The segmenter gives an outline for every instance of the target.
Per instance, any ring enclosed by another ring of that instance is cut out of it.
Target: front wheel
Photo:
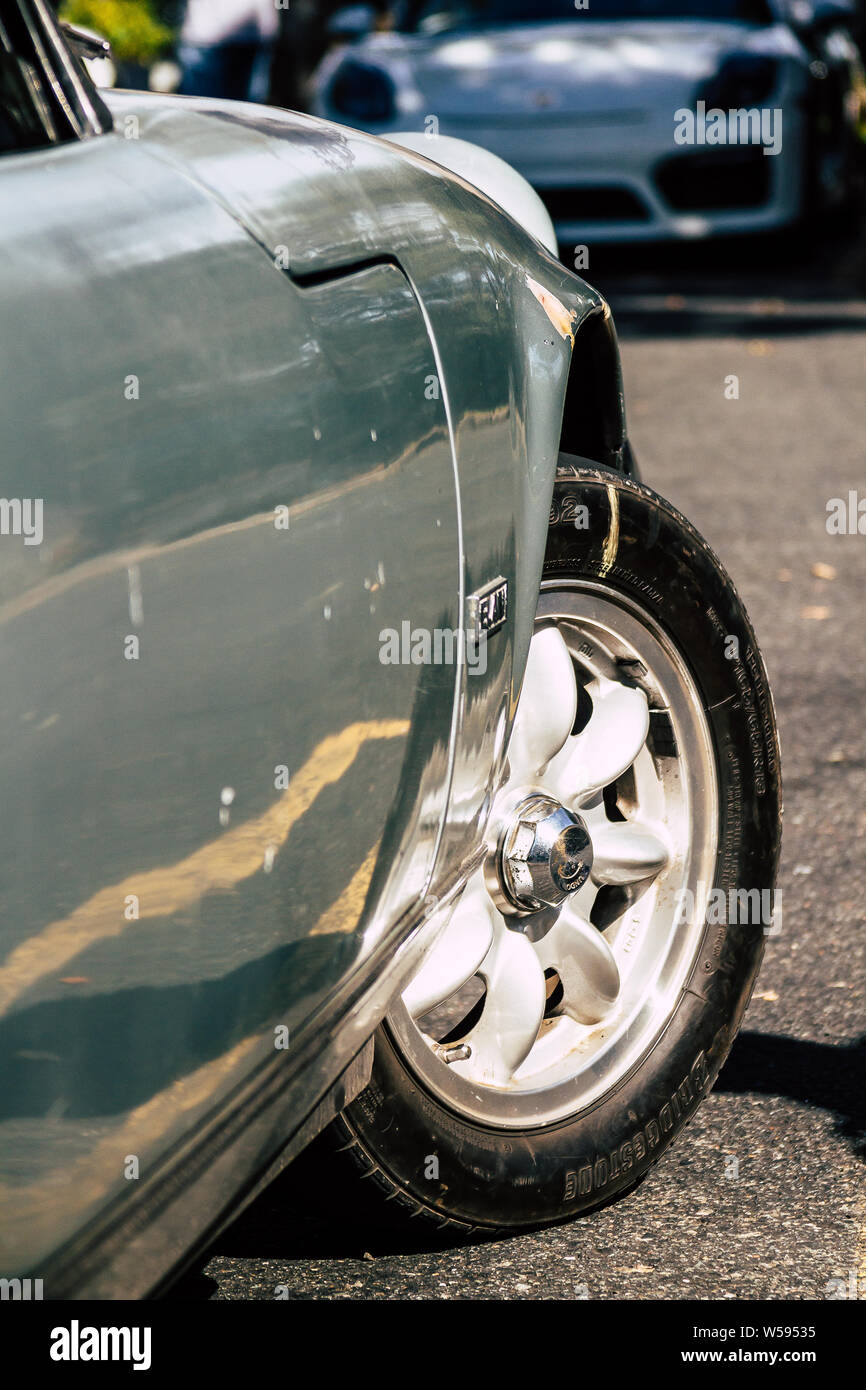
[[[565,460],[558,474],[535,631],[509,748],[507,779],[494,805],[486,864],[469,883],[432,951],[377,1033],[371,1084],[331,1126],[330,1141],[394,1208],[448,1228],[510,1229],[535,1226],[590,1210],[633,1186],[674,1140],[711,1086],[732,1044],[753,987],[772,920],[781,819],[778,745],[770,690],[748,617],[719,561],[687,521],[654,492],[619,475]]]

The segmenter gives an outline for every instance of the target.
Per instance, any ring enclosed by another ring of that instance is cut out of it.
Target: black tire
[[[449,1110],[424,1088],[405,1062],[386,1023],[377,1032],[370,1085],[331,1126],[326,1140],[395,1208],[450,1230],[508,1230],[541,1225],[592,1210],[635,1186],[683,1128],[714,1081],[730,1049],[750,997],[763,955],[764,935],[760,925],[707,925],[692,971],[667,1026],[630,1074],[585,1112],[543,1128],[516,1131],[482,1127]],[[771,695],[751,625],[732,584],[710,548],[678,512],[650,489],[612,472],[562,458],[554,495],[544,577],[583,577],[598,580],[656,608],[655,614],[687,659],[708,716],[715,749],[719,787],[719,842],[714,887],[773,889],[782,835],[779,754]],[[606,549],[614,507],[618,513],[619,547],[612,565]],[[588,505],[589,529],[577,530],[572,520],[576,504]],[[739,638],[740,659],[727,659],[724,646],[729,635]]]

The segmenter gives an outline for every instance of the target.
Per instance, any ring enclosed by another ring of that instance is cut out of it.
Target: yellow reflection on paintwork
[[[345,890],[336,901],[318,920],[310,932],[311,936],[341,933],[348,934],[354,931],[359,924],[377,859],[380,841],[373,847],[350,881]]]
[[[269,866],[288,838],[291,830],[324,788],[341,780],[367,741],[405,736],[410,728],[407,720],[381,720],[355,723],[321,741],[277,802],[260,816],[234,828],[173,865],[148,870],[100,890],[67,917],[52,923],[14,949],[0,968],[0,1014],[25,991],[46,976],[53,974],[94,942],[121,935],[130,924],[124,916],[124,900],[133,895],[139,899],[139,921],[176,914],[211,893],[225,893],[263,869],[267,857]],[[360,877],[360,869],[349,887]]]
[[[57,1202],[67,1201],[70,1189],[76,1193],[76,1208],[83,1210],[107,1196],[126,1155],[147,1153],[180,1120],[215,1096],[223,1084],[232,1080],[238,1066],[251,1060],[258,1045],[273,1048],[273,1034],[267,1029],[244,1038],[226,1053],[200,1066],[130,1112],[122,1123],[104,1135],[93,1148],[70,1164],[54,1170],[35,1183],[0,1186],[0,1200],[7,1215],[4,1234],[0,1236],[0,1250],[12,1251],[17,1239],[30,1244],[40,1224],[44,1227],[53,1221]],[[312,929],[311,936],[353,931],[360,919],[379,849],[378,841],[338,898],[324,911]],[[374,738],[396,736],[377,726],[355,725],[334,739],[324,741],[309,760],[308,768],[327,746],[362,728],[378,730],[366,736]],[[392,727],[398,735],[406,729],[395,720]]]

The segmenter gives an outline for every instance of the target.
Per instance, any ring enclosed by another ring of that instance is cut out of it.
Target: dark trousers
[[[181,94],[239,100],[267,101],[268,93],[271,46],[254,42],[229,42],[220,44],[199,46],[181,43],[178,55],[183,74],[179,90]]]

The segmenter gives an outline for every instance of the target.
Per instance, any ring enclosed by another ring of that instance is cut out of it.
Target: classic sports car
[[[472,140],[508,161],[539,190],[555,222],[560,244],[688,238],[774,231],[846,199],[857,162],[864,101],[863,64],[850,32],[851,10],[840,0],[644,0],[594,0],[578,7],[573,0],[470,0],[457,4],[410,0],[394,9],[391,31],[372,33],[327,55],[313,81],[312,108],[318,115],[378,133],[407,128]],[[365,7],[354,7],[340,24],[362,28]]]
[[[586,1211],[635,1185],[687,1122],[727,1056],[760,964],[780,839],[779,762],[771,697],[751,627],[729,579],[689,522],[634,476],[612,318],[604,299],[555,260],[552,229],[531,190],[477,153],[479,176],[500,190],[505,207],[446,167],[383,140],[275,109],[129,93],[100,97],[45,0],[0,0],[2,432],[0,586],[3,921],[0,954],[2,1277],[41,1280],[45,1298],[156,1294],[268,1180],[314,1138],[348,1183],[357,1168],[388,1203],[456,1235],[538,1225]]]

